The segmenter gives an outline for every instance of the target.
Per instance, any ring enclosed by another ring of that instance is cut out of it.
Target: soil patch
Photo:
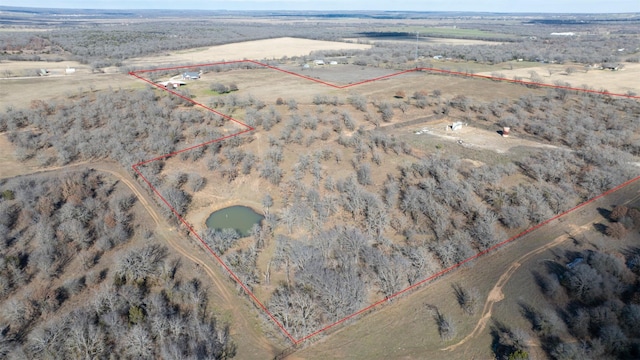
[[[475,148],[488,149],[500,154],[509,153],[512,148],[519,147],[544,148],[551,148],[556,149],[560,147],[548,144],[543,144],[539,142],[528,140],[512,134],[507,137],[501,136],[497,131],[493,132],[472,126],[463,125],[459,130],[451,130],[451,125],[457,121],[450,119],[444,119],[436,122],[431,122],[426,126],[417,126],[413,129],[412,134],[407,136],[415,137],[411,142],[421,142],[420,138],[431,137],[436,137],[441,140],[455,143],[463,147],[473,149]]]

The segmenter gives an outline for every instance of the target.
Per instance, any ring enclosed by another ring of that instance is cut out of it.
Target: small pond
[[[264,217],[263,215],[258,213],[250,207],[242,206],[237,205],[221,209],[214,212],[207,218],[206,223],[207,227],[217,230],[221,230],[226,228],[230,228],[234,229],[243,237],[249,236],[251,228],[255,224],[260,224]]]

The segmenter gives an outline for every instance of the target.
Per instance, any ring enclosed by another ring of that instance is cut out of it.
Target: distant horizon
[[[62,0],[53,2],[40,0],[4,0],[0,6],[9,7],[59,9],[98,10],[174,10],[261,11],[395,11],[418,12],[467,12],[490,13],[537,13],[560,14],[593,14],[640,13],[640,2],[636,0],[611,0],[604,2],[600,0],[567,1],[559,0],[540,0],[536,2],[528,2],[520,3],[512,1],[499,0],[495,1],[484,1],[462,0],[454,2],[447,0],[433,0],[429,1],[411,0],[394,3],[387,0],[355,0],[349,1],[327,0],[235,0],[219,1],[195,0],[184,0],[179,2],[167,0],[158,0],[154,1],[144,0],[95,0],[89,3],[84,0]]]

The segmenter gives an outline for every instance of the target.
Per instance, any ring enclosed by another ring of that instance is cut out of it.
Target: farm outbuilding
[[[450,126],[451,130],[456,131],[461,130],[463,127],[464,123],[460,122],[455,122]]]
[[[618,63],[605,63],[600,67],[604,70],[607,70],[616,71],[620,70],[622,67],[622,65]]]
[[[166,88],[177,88],[181,86],[186,85],[186,82],[177,80],[171,80],[167,81],[159,82],[158,84],[163,86]]]

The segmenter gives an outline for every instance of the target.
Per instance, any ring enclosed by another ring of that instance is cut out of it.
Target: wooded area
[[[281,95],[276,91],[255,95],[233,76],[262,75],[256,63],[198,67],[204,77],[212,75],[201,89],[191,84],[176,90],[184,99],[154,87],[71,90],[55,99],[35,99],[26,107],[8,105],[0,113],[0,130],[13,146],[16,161],[46,168],[106,160],[114,161],[139,180],[131,165],[191,147],[195,148],[140,165],[140,171],[177,213],[186,219],[210,197],[232,192],[231,200],[261,204],[266,219],[244,239],[234,229],[202,229],[201,236],[295,339],[300,339],[375,302],[387,297],[638,175],[640,148],[639,101],[599,94],[504,83],[493,99],[466,91],[471,87],[491,93],[496,81],[414,72],[425,79],[402,88],[391,77],[376,90],[300,90],[300,98]],[[135,210],[137,199],[111,177],[94,170],[65,171],[0,180],[0,358],[230,358],[237,353],[228,324],[217,320],[205,280],[186,271]],[[449,45],[407,41],[411,34],[377,20],[329,27],[315,21],[275,22],[211,21],[198,18],[186,22],[150,20],[126,25],[64,26],[48,31],[0,32],[0,60],[46,61],[76,60],[96,71],[113,66],[127,73],[126,59],[226,43],[283,36],[375,43],[370,50],[318,51],[292,58],[268,59],[268,65],[297,67],[316,59],[343,59],[354,70],[396,71],[432,65],[439,56],[463,72],[504,62],[571,63],[566,76],[595,63],[640,62],[637,21],[605,23],[609,30],[572,38],[549,35],[558,25],[523,26],[523,19],[503,25],[485,24],[474,39],[501,42],[481,45]],[[564,315],[561,320],[579,343],[560,340],[553,317],[532,303],[521,306],[550,358],[594,357],[637,357],[636,250],[624,259],[595,251],[575,254],[567,261],[584,258],[576,267],[552,266],[539,276],[539,286]],[[409,141],[407,128],[390,126],[430,120],[461,122],[501,139],[496,131],[507,127],[517,136],[542,146],[521,146],[505,153],[458,145],[417,146],[421,140]],[[525,356],[529,349],[522,331],[497,323],[492,348],[496,357]],[[638,230],[638,209],[619,207],[602,233],[616,240]],[[455,285],[454,290],[461,309],[470,316],[476,313],[480,296],[475,289]],[[256,131],[199,147],[195,146],[241,131],[240,126],[185,99],[192,99],[254,127]],[[456,321],[436,308],[433,312],[442,342],[456,338]],[[173,70],[144,73],[152,82],[179,74]],[[459,91],[444,92],[432,84],[459,81]],[[179,226],[173,211],[157,198],[166,219]],[[249,183],[261,190],[260,198],[238,191]],[[400,37],[401,41],[375,42],[371,37]],[[579,24],[562,25],[562,31],[582,31]],[[439,19],[444,29],[458,21]],[[472,20],[464,26],[474,30],[479,25]],[[534,71],[530,79],[544,80]],[[424,34],[439,36],[432,28]]]
[[[304,17],[280,22],[254,22],[249,27],[241,20],[222,18],[214,22],[196,16],[189,19],[150,20],[145,22],[127,21],[126,30],[118,24],[104,24],[91,27],[67,26],[44,32],[0,32],[0,59],[60,61],[70,59],[89,65],[96,70],[111,66],[122,67],[125,60],[145,55],[245,41],[287,36],[311,39],[339,41],[346,39],[375,44],[374,48],[367,50],[320,51],[309,54],[309,59],[318,59],[328,56],[353,56],[353,64],[393,68],[405,66],[411,61],[415,61],[416,31],[398,31],[404,28],[382,21],[351,22],[345,21],[326,26],[320,21],[303,21]],[[552,36],[560,27],[563,33],[583,34],[590,22],[557,24],[536,23],[534,27],[524,19],[496,25],[490,21],[466,21],[463,25],[454,19],[433,19],[431,14],[422,14],[425,24],[436,22],[437,28],[417,27],[417,33],[425,39],[418,42],[418,55],[424,66],[435,56],[463,61],[497,64],[505,61],[521,59],[526,61],[563,63],[572,62],[586,65],[624,61],[639,62],[640,56],[637,52],[640,42],[636,36],[638,19],[622,22],[611,19],[597,21],[597,25],[605,27],[610,31],[590,31],[587,36]],[[431,38],[460,38],[486,40],[496,44],[452,45],[430,42]],[[463,35],[459,35],[450,28],[463,30]],[[478,28],[484,29],[476,34]]]
[[[636,115],[640,111],[637,101],[618,99],[601,100],[600,96],[551,90],[546,93],[484,103],[465,96],[423,95],[419,92],[404,100],[386,103],[354,94],[347,101],[318,94],[303,110],[296,104],[273,106],[249,96],[231,94],[216,96],[213,105],[225,114],[244,110],[246,123],[259,128],[270,140],[263,157],[247,149],[254,136],[237,137],[178,155],[181,160],[204,165],[210,172],[176,173],[170,169],[170,159],[155,161],[141,168],[145,175],[179,213],[186,216],[191,201],[207,182],[232,182],[241,176],[258,176],[279,189],[278,200],[267,213],[267,221],[253,232],[253,246],[233,249],[238,237],[232,233],[208,233],[205,237],[248,286],[269,285],[256,264],[260,251],[273,240],[278,244],[268,271],[282,273],[285,279],[275,290],[268,307],[294,336],[305,336],[322,324],[335,321],[366,304],[371,291],[386,297],[507,238],[506,231],[534,225],[634,176],[637,172],[628,165],[638,153]],[[185,141],[202,142],[222,136],[225,124],[218,116],[198,110],[185,101],[154,89],[89,93],[61,103],[34,102],[30,109],[10,109],[0,117],[0,129],[12,131],[9,136],[20,159],[36,158],[43,166],[107,158],[117,159],[126,168],[139,161],[183,148]],[[508,163],[470,167],[459,155],[436,151],[417,160],[408,145],[381,131],[365,131],[363,125],[391,122],[402,104],[475,122],[479,126],[508,126],[541,142],[563,146],[536,152],[528,157]],[[333,163],[349,172],[337,179],[329,173]],[[297,155],[288,148],[313,145],[313,151]],[[384,164],[403,159],[405,164],[393,168]],[[505,179],[521,176],[517,184],[505,185]],[[166,206],[167,217],[174,218]]]
[[[637,246],[625,252],[588,250],[583,252],[567,251],[565,256],[534,273],[538,285],[546,297],[547,304],[532,304],[526,301],[521,302],[522,313],[528,320],[542,347],[548,355],[555,359],[596,358],[635,358],[640,356],[640,330],[638,321],[640,314],[638,281],[640,258]],[[503,358],[518,351],[525,354],[529,347],[521,329],[514,331],[505,324],[500,324],[493,329],[496,357]],[[624,206],[616,206],[609,215],[610,221],[609,228],[614,229],[621,227],[625,231],[637,231],[640,226],[640,214],[637,209]],[[579,341],[567,342],[559,336],[565,326],[573,337]],[[616,232],[610,232],[616,238],[622,237]]]
[[[181,271],[181,263],[165,246],[159,245],[152,230],[134,215],[135,198],[114,179],[91,170],[63,172],[59,175],[45,174],[12,179],[0,182],[0,307],[0,356],[6,359],[114,358],[145,358],[222,359],[235,356],[235,346],[230,337],[228,325],[217,322],[208,299],[206,284],[199,278]]]

